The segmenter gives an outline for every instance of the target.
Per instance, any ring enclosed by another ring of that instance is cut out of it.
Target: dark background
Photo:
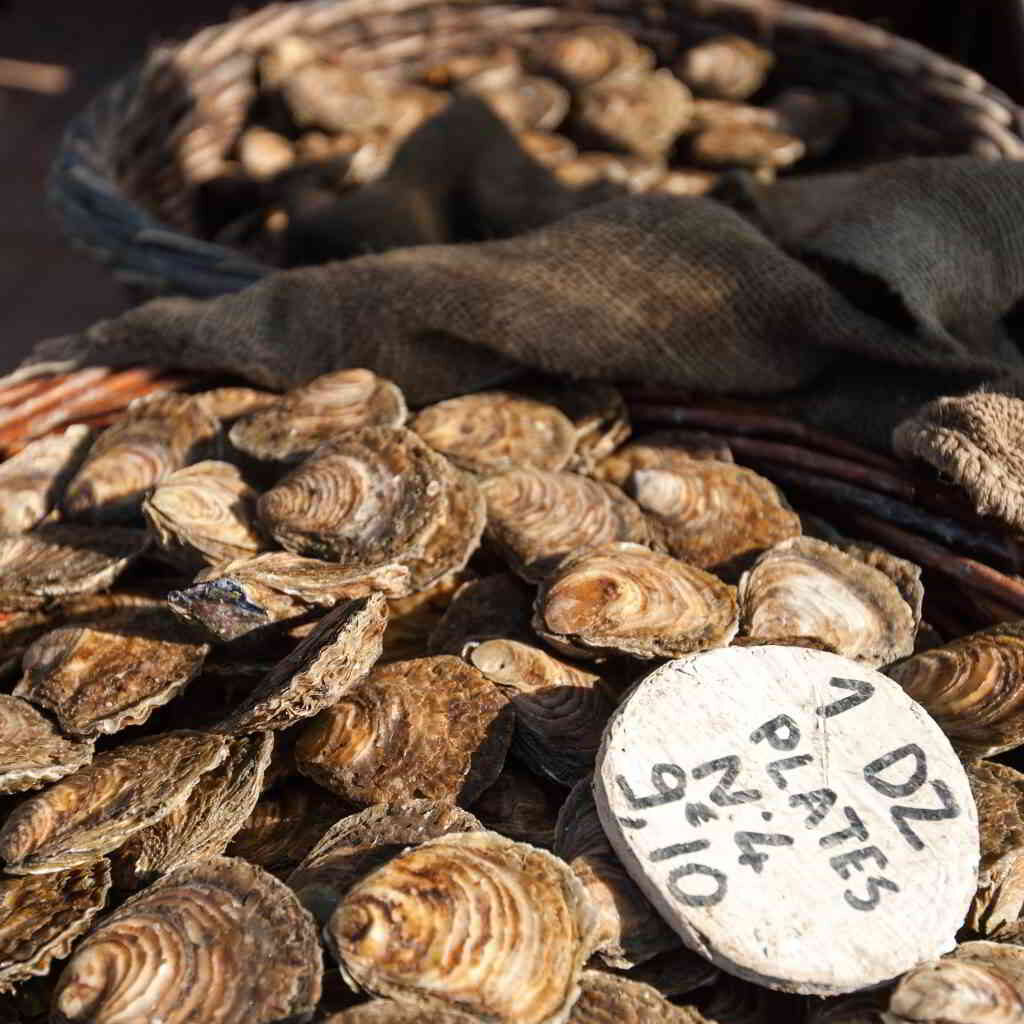
[[[0,359],[0,373],[14,366],[36,340],[73,331],[125,308],[129,298],[101,266],[71,248],[45,205],[45,178],[64,125],[100,89],[142,58],[150,45],[160,41],[186,38],[203,25],[221,21],[245,9],[227,0],[0,0],[0,57],[66,66],[72,74],[70,87],[58,96],[0,87]],[[1024,0],[966,0],[831,0],[813,5],[857,15],[909,36],[980,70],[1019,101],[1024,95]]]

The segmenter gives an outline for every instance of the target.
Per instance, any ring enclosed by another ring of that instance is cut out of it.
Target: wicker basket
[[[233,250],[194,238],[191,189],[218,174],[256,93],[255,56],[269,44],[288,35],[305,35],[360,66],[393,70],[397,78],[455,55],[485,51],[497,43],[524,42],[537,33],[601,22],[617,25],[653,48],[663,62],[709,35],[725,30],[747,34],[773,49],[778,59],[773,83],[839,89],[851,100],[855,115],[842,156],[855,162],[904,155],[971,153],[992,157],[1024,157],[1024,114],[978,75],[919,46],[854,20],[775,0],[582,0],[496,3],[432,0],[309,0],[273,5],[234,21],[205,29],[183,44],[159,46],[139,69],[104,92],[68,128],[50,180],[50,198],[72,239],[110,267],[119,279],[144,294],[174,293],[207,296],[240,289],[272,270]]]

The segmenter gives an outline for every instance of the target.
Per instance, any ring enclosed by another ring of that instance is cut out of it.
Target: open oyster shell
[[[31,442],[23,449],[0,464],[0,535],[16,534],[29,530],[41,522],[60,501],[66,485],[85,456],[91,436],[90,430],[83,425],[70,426],[61,434],[42,438]]]
[[[255,492],[246,484],[237,468],[226,462],[207,460],[176,471],[162,481],[143,503],[142,511],[153,530],[159,547],[170,560],[187,571],[197,571],[206,567],[253,555],[267,547],[255,524]]]
[[[352,369],[326,374],[288,393],[269,406],[249,414],[235,423],[229,434],[232,444],[241,451],[263,460],[295,461],[314,451],[321,443],[347,431],[367,426],[398,427],[404,423],[407,413],[403,395],[394,384],[365,369]]]
[[[622,446],[603,459],[593,470],[594,477],[623,488],[635,471],[649,469],[688,472],[694,460],[716,460],[720,462],[733,463],[732,453],[725,441],[713,435],[681,430],[666,430],[650,434]]]
[[[1024,744],[1024,622],[1006,622],[958,639],[915,655],[887,668],[885,673],[897,681],[910,696],[924,706],[964,756],[985,757]]]
[[[201,669],[210,646],[195,641],[167,612],[144,610],[103,619],[93,626],[81,625],[63,626],[43,635],[30,646],[23,656],[24,676],[13,693],[51,712],[64,733],[76,737],[94,737],[144,723],[155,709],[177,696]]]
[[[515,710],[516,723],[512,749],[535,773],[569,787],[592,771],[605,726],[615,707],[615,701],[599,675],[554,657],[540,648],[513,640],[496,639],[483,642],[469,653],[469,661],[509,697]]]
[[[580,981],[581,993],[567,1020],[567,1024],[708,1024],[707,1020],[694,1007],[682,1007],[674,1005],[649,985],[629,980],[598,970],[589,970],[582,973]]]
[[[45,524],[28,533],[0,538],[0,610],[32,610],[56,598],[94,593],[109,587],[121,572],[145,550],[150,539],[144,531],[130,528],[80,526],[68,524]]]
[[[457,658],[445,655],[379,665],[369,676],[305,727],[296,745],[295,756],[299,771],[344,798],[364,804],[419,797],[456,802],[468,807],[499,775],[512,737],[514,710],[505,696],[476,669]]]
[[[104,906],[111,882],[109,864],[103,859],[92,864],[46,875],[0,878],[0,993],[12,990],[15,984],[29,977],[46,975],[54,959],[66,958],[76,939],[88,930],[94,918]]]
[[[217,434],[217,422],[191,398],[178,394],[161,394],[134,401],[114,424],[103,431],[95,441],[84,463],[69,485],[63,504],[64,510],[71,519],[95,522],[131,520],[137,516],[143,500],[155,485],[193,459]]]
[[[533,590],[511,573],[500,573],[465,582],[458,588],[428,639],[428,648],[431,654],[451,654],[464,657],[477,645],[487,640],[503,638],[528,640],[533,637],[530,621],[532,612]]]
[[[0,830],[0,854],[9,873],[46,873],[90,863],[120,846],[130,836],[163,817],[185,801],[200,777],[226,758],[229,743],[225,737],[184,730],[143,739],[97,755],[92,762],[37,795],[25,799],[12,811]]]
[[[56,781],[80,768],[93,758],[93,742],[70,740],[62,736],[47,718],[26,701],[16,696],[0,695],[0,794],[35,789],[47,783]]]
[[[614,543],[566,559],[540,587],[535,604],[534,626],[540,635],[571,654],[591,657],[617,651],[641,658],[671,657],[728,645],[737,631],[737,612],[733,588],[703,570],[636,544]]]
[[[914,651],[914,616],[895,584],[882,572],[824,542],[808,537],[798,537],[781,542],[763,553],[739,582],[739,599],[741,612],[740,629],[744,634],[768,639],[787,636],[818,636],[843,655],[876,668]]]
[[[593,919],[575,876],[560,859],[528,845],[511,842],[491,832],[451,835],[430,841],[390,861],[353,887],[338,907],[325,930],[325,938],[347,977],[362,989],[425,1007],[455,1008],[508,1024],[552,1024],[563,1021],[578,995],[578,978],[593,941]]]
[[[513,840],[548,849],[553,846],[558,813],[566,793],[563,788],[537,776],[510,758],[505,764],[496,781],[482,793],[470,808],[485,828]]]
[[[378,592],[368,596],[341,604],[327,613],[312,633],[278,664],[244,702],[217,727],[220,732],[241,734],[258,730],[273,730],[286,728],[334,704],[366,675],[380,656],[387,617],[386,601]]]
[[[484,392],[450,399],[424,409],[414,419],[411,426],[427,443],[463,469],[483,474],[504,472],[519,468],[532,468],[551,471],[561,470],[567,465],[575,449],[576,429],[573,423],[554,406],[508,392]]]
[[[522,469],[490,477],[481,486],[487,505],[487,536],[509,560],[511,568],[528,581],[535,582],[545,578],[566,555],[594,548],[612,541],[628,541],[646,545],[651,539],[651,529],[641,509],[618,489],[610,485],[571,473]]]
[[[286,881],[302,905],[311,912],[320,925],[326,924],[340,901],[355,884],[371,872],[411,846],[454,832],[483,831],[483,826],[472,814],[446,802],[422,799],[411,799],[373,805],[358,813],[340,820],[327,831]]]
[[[59,978],[53,1004],[53,1020],[62,1024],[80,1021],[104,1024],[132,1020],[160,1021],[165,1024],[215,1020],[224,1024],[263,1024],[309,1020],[320,996],[322,973],[321,954],[314,923],[287,887],[259,868],[238,859],[215,857],[178,868],[123,904],[79,945]]]

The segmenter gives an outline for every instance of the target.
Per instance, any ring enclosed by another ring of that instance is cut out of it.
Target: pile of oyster
[[[406,69],[371,67],[358,51],[333,53],[312,36],[286,36],[257,53],[253,103],[218,173],[201,188],[197,212],[203,237],[243,248],[274,264],[318,261],[316,247],[291,245],[288,222],[315,210],[322,218],[330,200],[382,179],[403,143],[456,97],[480,97],[510,130],[522,151],[569,189],[580,190],[604,181],[631,192],[701,195],[713,190],[724,170],[744,168],[766,181],[805,158],[818,159],[831,153],[850,121],[850,105],[841,93],[779,86],[772,81],[773,53],[745,37],[721,33],[673,54],[659,54],[613,26],[593,25],[570,31],[552,31],[433,63],[426,61]],[[375,204],[367,202],[353,228],[367,231],[352,252],[420,241],[464,241],[475,237],[464,214],[455,214],[450,225],[426,224],[418,235],[407,224],[371,225],[366,221]],[[459,158],[460,144],[435,140],[429,186],[437,188]],[[416,221],[422,212],[412,205],[407,219]]]
[[[400,390],[366,370],[333,373],[282,396],[237,387],[140,399],[97,437],[81,426],[35,442],[0,466],[0,665],[0,994],[0,1020],[67,1022],[504,1022],[522,1024],[876,1019],[958,1021],[977,1003],[1020,1015],[1023,950],[999,943],[1024,940],[1024,776],[997,762],[972,761],[983,831],[982,883],[968,922],[970,939],[952,958],[911,973],[890,993],[814,1004],[729,978],[681,946],[618,863],[597,818],[589,780],[605,723],[628,687],[664,659],[739,642],[817,646],[887,670],[934,714],[967,759],[1010,749],[1024,741],[1024,629],[1012,623],[945,644],[922,623],[920,569],[888,553],[802,521],[771,482],[738,465],[719,439],[675,430],[632,439],[622,397],[608,386],[529,381],[518,390],[465,395],[409,414]]]

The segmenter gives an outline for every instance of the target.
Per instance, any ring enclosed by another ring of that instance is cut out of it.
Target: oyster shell
[[[806,1000],[801,997],[772,990],[726,973],[721,973],[715,983],[709,988],[695,994],[694,1002],[705,1018],[718,1024],[775,1024],[782,1021],[802,1021],[806,1014]]]
[[[649,191],[667,174],[667,167],[664,160],[641,155],[592,151],[588,151],[580,154],[572,160],[559,165],[556,170],[557,177],[564,184],[572,188],[583,188],[598,182],[608,182],[636,193]]]
[[[344,437],[322,444],[314,454],[259,499],[259,516],[276,540],[287,550],[366,569],[394,561],[409,567],[415,589],[422,589],[445,574],[464,567],[483,530],[485,511],[474,482],[426,445],[416,434],[403,428],[368,428],[348,432]]]
[[[692,140],[691,151],[695,160],[704,165],[714,167],[736,166],[754,168],[780,168],[792,165],[805,155],[805,144],[797,137],[774,129],[755,125],[722,125],[700,131]]]
[[[289,392],[272,405],[249,414],[235,423],[229,434],[232,444],[241,451],[262,460],[297,461],[315,450],[319,444],[347,431],[363,427],[400,427],[408,415],[402,393],[392,382],[363,369],[337,371],[318,377],[301,387]]]
[[[236,467],[228,463],[210,460],[194,464],[171,474],[163,480],[143,503],[142,512],[153,529],[158,545],[173,563],[190,572],[255,554],[268,546],[255,526],[255,492],[245,483]]]
[[[530,640],[533,636],[530,620],[532,612],[533,590],[525,585],[519,578],[509,573],[499,573],[463,583],[456,592],[429,637],[428,648],[431,654],[451,654],[465,658],[476,645],[488,640],[504,638]]]
[[[81,526],[66,524],[45,524],[28,533],[0,538],[0,610],[29,610],[37,608],[55,598],[91,594],[110,586],[120,573],[146,549],[150,539],[144,531],[130,528]]]
[[[186,465],[218,432],[217,422],[188,396],[170,393],[135,400],[115,423],[97,437],[84,463],[70,483],[62,506],[69,518],[81,521],[106,522],[129,520],[137,517],[143,500],[152,488],[170,474]]]
[[[532,468],[555,471],[565,468],[575,449],[576,429],[566,416],[553,406],[509,392],[484,392],[450,399],[424,409],[413,420],[411,426],[427,443],[463,469],[485,474],[503,472],[518,468]]]
[[[653,469],[685,473],[690,469],[694,460],[715,460],[726,463],[733,463],[732,452],[725,441],[713,435],[681,430],[667,430],[654,433],[624,445],[602,460],[592,471],[596,478],[621,487],[625,486],[635,471]]]
[[[511,740],[515,716],[510,702],[479,671],[454,657],[441,655],[378,666],[368,677],[310,723],[301,733],[294,753],[299,771],[343,797],[366,805],[417,796],[469,805],[498,778]]]
[[[365,990],[429,1008],[455,1008],[509,1024],[549,1024],[563,1019],[578,994],[579,973],[593,943],[593,919],[578,882],[563,861],[530,846],[511,842],[491,832],[449,835],[428,842],[391,860],[353,887],[336,910],[325,930],[325,938],[349,980]]]
[[[201,776],[218,765],[228,753],[227,738],[187,730],[143,739],[97,755],[94,761],[35,796],[25,799],[12,811],[0,830],[0,853],[10,873],[47,873],[90,863],[120,846],[128,837],[161,819],[185,801]]]
[[[676,62],[672,70],[700,96],[728,100],[745,100],[760,89],[775,60],[773,54],[745,37],[734,35],[720,35],[687,50]]]
[[[387,619],[386,600],[377,593],[338,605],[325,615],[314,631],[277,665],[243,703],[218,725],[218,731],[238,734],[260,730],[273,730],[286,728],[331,706],[363,679],[380,656],[382,638]]]
[[[627,969],[612,968],[607,966],[601,968],[609,973],[648,985],[667,998],[671,998],[690,993],[716,982],[720,975],[720,970],[703,957],[684,947],[670,949]]]
[[[388,127],[391,110],[388,100],[391,87],[382,74],[347,65],[315,59],[295,68],[279,84],[281,95],[294,123],[300,128],[320,128],[329,132],[348,132],[358,134]]]
[[[914,621],[912,611],[894,583],[882,572],[824,542],[808,537],[798,537],[780,543],[763,553],[740,581],[741,633],[768,639],[793,635],[819,637],[840,653],[875,668],[911,653],[914,645]]]
[[[825,999],[812,1008],[807,1024],[884,1024],[884,1009],[888,1001],[888,993],[884,991],[874,990],[855,994]]]
[[[193,401],[208,415],[222,424],[233,422],[242,416],[273,405],[280,400],[280,396],[275,393],[242,386],[227,386],[208,390],[193,396]]]
[[[535,604],[534,627],[540,635],[568,653],[590,657],[617,651],[641,658],[671,657],[728,645],[737,631],[737,613],[734,589],[703,570],[635,544],[612,543],[566,559],[540,587]]]
[[[651,986],[597,970],[589,970],[582,973],[580,981],[580,995],[565,1024],[709,1024],[696,1008],[675,1006]]]
[[[521,147],[540,164],[552,168],[573,159],[577,153],[576,145],[567,137],[556,133],[529,130],[518,133],[517,138]]]
[[[90,430],[84,426],[69,426],[63,433],[32,441],[23,449],[0,464],[0,535],[23,533],[39,524],[60,501],[67,483],[85,456],[91,436]]]
[[[110,886],[110,866],[104,859],[92,864],[46,875],[0,878],[0,993],[13,990],[15,984],[29,977],[46,975],[55,959],[66,957],[76,939],[89,929],[93,919],[104,907]]]
[[[635,71],[646,71],[653,68],[655,57],[652,51],[642,46],[629,34],[607,25],[590,25],[567,32],[550,33],[539,36],[529,51],[529,62],[575,86],[587,85],[614,74]]]
[[[468,660],[508,696],[515,710],[516,724],[512,749],[535,773],[562,785],[571,786],[592,771],[605,726],[615,707],[615,702],[599,675],[556,658],[539,648],[514,640],[496,639],[483,642],[470,652]]]
[[[53,1020],[62,1024],[78,1021],[111,1024],[116,1021],[143,1020],[174,1024],[215,1020],[224,1024],[269,1024],[283,1020],[308,1021],[320,996],[322,972],[321,954],[313,921],[287,887],[257,867],[238,859],[217,857],[180,867],[124,903],[79,945],[61,975],[54,995]]]
[[[340,901],[357,882],[407,848],[450,833],[480,831],[484,828],[472,814],[449,803],[422,799],[412,799],[374,805],[339,821],[328,830],[286,881],[302,905],[311,912],[320,926],[326,924]]]
[[[90,741],[74,741],[61,736],[51,722],[26,701],[16,696],[0,695],[0,794],[35,789],[47,783],[56,781],[82,767],[92,759],[93,745]]]
[[[910,608],[913,618],[915,633],[919,630],[923,611],[924,587],[921,581],[921,567],[906,559],[901,558],[878,546],[867,542],[840,542],[836,546],[846,553],[881,571],[891,579]]]
[[[562,807],[556,825],[554,852],[569,864],[582,886],[597,920],[596,952],[602,961],[612,967],[628,969],[651,959],[662,952],[681,949],[681,940],[663,920],[633,881],[611,847],[600,822],[588,776],[574,786]]]
[[[426,588],[415,593],[389,600],[389,618],[383,641],[383,651],[380,662],[408,660],[424,655],[429,638],[442,619],[454,593],[459,589],[466,577],[468,570],[446,575]]]
[[[497,779],[473,804],[471,809],[485,828],[513,840],[549,849],[553,846],[558,813],[564,797],[564,789],[539,778],[509,758]]]
[[[243,131],[236,144],[238,160],[246,174],[257,180],[268,180],[291,166],[295,160],[294,148],[286,138],[279,134],[257,125],[253,125]]]
[[[910,696],[924,706],[964,756],[984,757],[1019,746],[1024,740],[1024,691],[1022,687],[1022,667],[1024,663],[1024,622],[1007,622],[955,640],[910,657],[886,669],[886,674],[897,681]]]
[[[398,1003],[390,999],[379,999],[362,1004],[333,1015],[323,1020],[321,1024],[465,1024],[471,1019],[457,1010],[447,1011],[433,1007],[425,1008],[415,1005]]]
[[[24,676],[13,693],[52,713],[63,732],[74,737],[94,737],[144,723],[155,709],[178,695],[201,669],[210,646],[197,642],[163,611],[144,610],[105,618],[94,625],[65,625],[43,635],[28,648],[23,657]]]
[[[780,541],[800,535],[801,527],[799,518],[772,483],[750,470],[730,463],[711,460],[694,460],[687,466],[678,464],[671,469],[655,468],[635,469],[629,479],[628,492],[659,526],[669,552],[681,560],[721,575],[738,573],[756,555]]]
[[[571,102],[570,94],[561,86],[549,79],[539,76],[525,75],[510,84],[496,83],[489,79],[487,71],[463,81],[462,90],[473,93],[485,101],[497,116],[503,120],[511,130],[518,132],[529,130],[540,131],[552,131],[560,126],[569,110]]]
[[[652,532],[642,511],[616,487],[570,473],[533,470],[516,470],[485,479],[481,486],[487,505],[487,536],[507,557],[513,570],[529,581],[536,582],[548,575],[565,556],[615,541],[630,541],[640,544],[649,543]]]
[[[698,132],[722,127],[733,128],[746,128],[751,127],[773,129],[777,130],[785,127],[776,109],[756,106],[734,100],[699,98],[694,100],[692,129]]]

